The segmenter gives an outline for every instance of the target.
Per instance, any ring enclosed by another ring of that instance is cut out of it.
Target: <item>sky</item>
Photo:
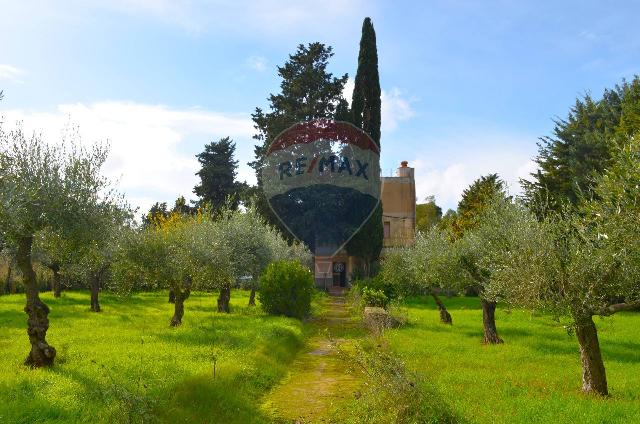
[[[267,108],[267,96],[280,90],[276,67],[283,64],[298,44],[318,41],[334,47],[329,69],[335,75],[355,75],[362,19],[370,16],[377,35],[382,101],[381,165],[385,176],[391,175],[403,159],[415,168],[418,201],[432,194],[444,209],[455,208],[464,188],[481,175],[496,172],[507,182],[513,195],[520,191],[518,180],[533,171],[538,138],[552,133],[554,120],[565,117],[577,98],[589,93],[599,98],[604,89],[640,73],[640,3],[611,1],[384,1],[206,0],[60,0],[56,1],[0,0],[0,90],[4,91],[0,112],[5,128],[21,124],[26,130],[39,132],[47,142],[57,143],[68,126],[78,126],[84,143],[109,142],[111,153],[104,171],[142,212],[157,201],[173,202],[180,194],[192,200],[198,165],[195,157],[207,143],[229,135],[235,142],[240,179],[254,184],[255,178],[247,163],[253,159],[253,126],[250,115],[256,107]],[[344,95],[350,99],[351,79]]]

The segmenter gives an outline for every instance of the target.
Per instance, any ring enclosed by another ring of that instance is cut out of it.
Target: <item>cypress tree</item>
[[[352,111],[353,123],[369,134],[376,144],[380,147],[381,107],[381,92],[379,80],[377,47],[375,31],[371,19],[367,17],[363,23],[358,60],[358,66],[356,75],[351,107]]]
[[[351,110],[353,124],[361,128],[370,135],[374,142],[380,147],[381,107],[381,92],[379,80],[377,48],[375,31],[371,19],[367,17],[363,22],[357,71],[352,99]],[[347,245],[347,250],[349,254],[360,258],[364,263],[364,272],[368,277],[372,263],[378,260],[382,248],[383,240],[382,206],[380,203],[369,219]]]

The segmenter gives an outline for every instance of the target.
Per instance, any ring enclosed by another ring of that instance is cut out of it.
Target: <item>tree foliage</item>
[[[505,186],[504,181],[499,178],[498,174],[493,173],[483,176],[477,179],[467,188],[463,191],[461,199],[458,205],[456,217],[453,227],[454,234],[459,238],[463,236],[465,232],[478,226],[485,211],[490,204],[497,198],[506,196]]]
[[[321,43],[315,42],[305,45],[300,44],[284,65],[278,68],[278,74],[281,79],[279,94],[270,94],[268,112],[258,107],[252,115],[254,126],[257,132],[253,137],[257,143],[254,148],[255,160],[249,164],[255,171],[259,189],[262,187],[261,172],[268,147],[280,133],[296,123],[320,118],[335,119],[339,104],[344,115],[345,101],[342,94],[347,78],[347,74],[337,78],[327,70],[329,60],[333,55],[332,48]],[[271,211],[261,190],[258,190],[254,204],[269,223],[282,229],[284,234],[288,234]]]
[[[207,203],[212,210],[219,210],[226,206],[236,210],[246,184],[236,181],[238,161],[234,159],[235,144],[228,136],[216,142],[212,142],[206,145],[204,151],[195,156],[202,167],[196,174],[200,179],[200,183],[194,187],[193,191],[199,198],[198,205],[203,206]]]
[[[229,303],[232,285],[242,277],[252,277],[255,281],[270,262],[284,259],[295,260],[309,265],[309,252],[297,244],[289,246],[276,230],[265,223],[253,208],[246,211],[224,209],[213,216],[205,209],[194,215],[182,215],[175,212],[166,217],[162,215],[156,216],[154,224],[139,230],[129,231],[114,263],[115,282],[121,291],[167,288],[173,291],[175,298],[174,315],[171,321],[172,326],[181,325],[185,303],[192,290],[219,291],[218,308],[219,312],[229,312]]]
[[[540,140],[538,155],[535,160],[539,168],[537,172],[531,175],[531,179],[522,181],[527,202],[541,217],[547,210],[558,212],[562,209],[564,204],[576,205],[583,196],[589,197],[593,186],[593,179],[603,172],[611,163],[613,151],[627,141],[630,136],[640,130],[640,79],[637,75],[631,82],[624,81],[612,89],[606,89],[601,99],[597,100],[588,95],[576,100],[566,119],[556,119],[553,135],[544,137]]]
[[[380,147],[381,126],[381,91],[379,79],[378,64],[378,58],[375,31],[371,19],[367,17],[363,22],[358,61],[358,65],[352,98],[351,108],[353,124],[362,129],[369,134],[375,143]]]
[[[358,61],[358,65],[352,97],[351,109],[352,123],[370,135],[373,141],[380,147],[381,127],[381,93],[378,69],[378,58],[375,32],[371,19],[367,17],[363,22]],[[365,277],[371,274],[371,264],[378,260],[383,246],[384,231],[383,226],[383,214],[382,203],[380,203],[366,222],[346,245],[348,253],[359,258],[363,261]]]
[[[485,226],[494,228],[503,247],[483,263],[491,269],[491,294],[493,298],[501,297],[512,304],[552,313],[557,316],[570,315],[580,346],[583,369],[583,391],[605,395],[609,392],[596,329],[592,317],[596,315],[607,316],[625,310],[640,309],[640,243],[637,236],[640,227],[640,160],[640,145],[636,139],[613,152],[611,167],[598,179],[592,198],[580,200],[580,214],[568,210],[548,216],[542,223],[522,206],[511,204],[501,214],[496,211],[487,215]],[[518,224],[505,226],[505,216]]]
[[[31,351],[26,361],[28,365],[39,367],[53,364],[56,353],[55,349],[46,342],[46,335],[49,325],[48,315],[49,307],[40,300],[32,260],[32,250],[35,238],[41,232],[47,230],[57,234],[66,239],[85,241],[94,230],[93,217],[101,208],[118,202],[120,197],[107,180],[99,172],[107,156],[107,150],[104,146],[97,144],[90,148],[83,147],[76,132],[66,133],[61,145],[47,145],[37,134],[27,137],[20,126],[7,133],[0,125],[0,229],[3,239],[15,246],[15,257],[23,276],[27,298],[28,332],[31,345]]]
[[[419,204],[416,205],[416,231],[427,232],[441,221],[442,217],[442,211],[441,207],[437,205],[434,196],[429,196],[425,199],[425,203]]]
[[[262,307],[269,314],[290,316],[301,319],[307,317],[311,311],[311,301],[315,288],[313,275],[309,269],[303,266],[299,262],[287,261],[278,261],[270,264],[266,269],[260,279],[261,290],[259,296]]]

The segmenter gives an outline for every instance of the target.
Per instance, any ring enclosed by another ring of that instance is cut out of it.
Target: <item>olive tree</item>
[[[229,259],[230,265],[235,281],[242,277],[249,276],[252,282],[252,289],[249,301],[250,305],[255,304],[255,292],[259,277],[270,263],[279,260],[296,260],[309,263],[310,253],[300,244],[294,243],[290,246],[277,230],[267,224],[254,207],[250,207],[245,211],[236,211],[228,209],[222,212],[221,216],[215,223],[218,229],[220,239],[225,243],[230,254]],[[231,283],[221,285],[218,300],[218,312],[230,312],[229,304],[231,291]]]
[[[88,234],[76,253],[73,269],[79,280],[84,281],[90,290],[91,296],[90,310],[94,312],[100,312],[99,294],[113,262],[120,243],[127,231],[131,228],[133,213],[120,197],[121,202],[97,205],[96,211],[92,216],[92,223],[95,230]]]
[[[157,221],[156,225],[126,232],[120,244],[113,266],[114,282],[119,290],[127,292],[131,290],[169,288],[175,295],[174,314],[170,322],[171,327],[181,325],[184,314],[184,303],[194,289],[209,290],[231,283],[233,276],[229,261],[230,253],[221,236],[221,232],[214,221],[206,215],[184,216],[173,212],[167,217],[156,217]]]
[[[59,231],[55,231],[49,227],[38,233],[34,239],[33,252],[33,257],[52,272],[53,280],[52,289],[54,297],[60,297],[62,290],[62,280],[63,274],[67,273],[73,262],[73,257],[78,248],[74,240],[70,240],[62,236]]]
[[[108,202],[113,192],[108,181],[100,175],[100,170],[107,156],[107,149],[99,144],[87,149],[83,147],[74,139],[66,140],[60,145],[47,145],[38,134],[27,137],[20,126],[7,133],[0,124],[0,227],[2,238],[15,246],[15,258],[24,280],[27,301],[25,311],[28,316],[28,332],[31,348],[25,364],[36,367],[52,365],[56,354],[55,348],[47,343],[46,334],[49,327],[49,307],[40,299],[32,259],[32,250],[35,236],[46,229],[72,239],[91,231],[90,216],[95,204],[101,199]]]
[[[434,227],[425,233],[419,233],[414,246],[410,254],[411,258],[410,266],[420,287],[433,297],[439,309],[441,323],[452,324],[452,318],[438,295],[438,289],[445,288],[455,288],[461,286],[465,281],[465,275],[462,271],[458,251],[450,240],[446,232]]]
[[[506,236],[519,224],[513,219],[517,217],[507,213],[512,205],[511,200],[503,197],[497,197],[488,203],[485,210],[478,221],[478,226],[466,232],[463,238],[455,242],[462,268],[465,274],[464,285],[473,287],[480,297],[483,315],[483,344],[502,344],[503,340],[498,333],[495,317],[497,302],[501,300],[500,293],[492,287],[492,273],[497,267],[497,260],[504,254],[509,252],[510,247]]]
[[[380,271],[380,276],[385,282],[394,286],[396,291],[405,295],[427,294],[433,297],[440,312],[440,322],[447,324],[452,324],[452,318],[438,294],[440,289],[445,288],[457,287],[464,275],[461,271],[456,250],[444,231],[434,227],[425,233],[419,232],[412,247],[391,249],[385,254]]]
[[[599,180],[594,189],[595,197],[583,203],[580,215],[564,213],[540,222],[520,205],[509,205],[508,214],[520,223],[504,235],[509,248],[497,256],[491,277],[493,291],[500,294],[512,304],[571,317],[580,348],[582,367],[582,388],[584,392],[608,395],[608,386],[594,316],[608,316],[620,312],[640,308],[640,240],[638,236],[640,229],[640,145],[637,140],[615,154],[613,165]]]

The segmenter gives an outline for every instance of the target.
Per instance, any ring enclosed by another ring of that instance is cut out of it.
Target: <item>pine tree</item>
[[[234,158],[235,148],[235,144],[229,137],[225,137],[216,142],[212,142],[206,145],[204,151],[196,156],[202,168],[196,174],[200,179],[200,184],[194,187],[193,192],[200,198],[196,204],[203,205],[207,202],[214,211],[221,208],[227,204],[233,209],[237,208],[240,200],[241,193],[244,189],[245,185],[236,181],[236,171],[238,163]]]
[[[282,79],[280,85],[281,93],[269,95],[269,111],[265,112],[260,107],[251,115],[257,132],[253,137],[257,142],[254,149],[255,161],[248,163],[256,172],[258,188],[262,187],[261,171],[268,147],[279,133],[299,122],[322,118],[344,120],[347,115],[348,106],[342,94],[348,75],[346,74],[338,78],[326,70],[329,60],[333,55],[332,48],[321,43],[316,42],[305,45],[300,44],[284,65],[278,68],[278,74]],[[252,201],[257,209],[268,222],[281,228],[284,234],[288,234],[270,209],[262,191],[258,189]]]
[[[466,231],[476,228],[479,224],[483,214],[491,203],[498,198],[506,198],[505,184],[496,173],[482,176],[476,180],[467,188],[463,192],[462,197],[458,205],[457,216],[453,225],[454,234],[458,237],[462,237]]]
[[[380,147],[381,105],[381,92],[379,80],[377,48],[375,31],[371,19],[367,17],[363,22],[357,71],[351,105],[352,122],[369,134],[375,143]],[[381,252],[383,240],[382,206],[380,203],[369,219],[347,244],[347,250],[349,254],[358,257],[364,261],[365,275],[368,275],[373,262],[377,261]]]
[[[589,95],[577,100],[566,119],[556,120],[553,135],[542,137],[536,162],[539,168],[530,180],[521,181],[525,191],[525,199],[540,216],[547,209],[560,209],[563,204],[576,205],[581,197],[590,197],[594,179],[610,165],[613,149],[627,141],[630,136],[640,130],[640,78],[636,76],[631,82],[625,81],[611,90],[606,90],[601,100],[595,100]]]

